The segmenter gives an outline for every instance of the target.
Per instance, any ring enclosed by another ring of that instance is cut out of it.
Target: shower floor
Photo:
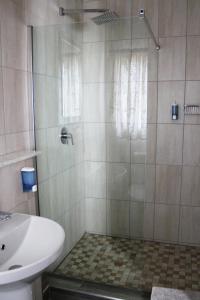
[[[159,286],[173,288],[195,290],[200,290],[200,247],[184,246],[145,241],[124,239],[91,234],[85,234],[69,254],[55,271],[55,274],[64,277],[78,279],[93,282],[128,288],[133,288],[145,291],[151,291],[153,286]]]

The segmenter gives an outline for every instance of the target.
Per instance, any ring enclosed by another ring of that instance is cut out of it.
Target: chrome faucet
[[[0,212],[0,222],[3,221],[5,221],[11,219],[12,213],[1,211]]]
[[[64,126],[61,131],[60,137],[62,144],[68,144],[69,142],[70,139],[73,146],[74,144],[73,135],[67,131],[67,130]]]

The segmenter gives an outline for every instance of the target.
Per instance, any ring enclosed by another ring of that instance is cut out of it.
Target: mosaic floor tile
[[[89,234],[85,234],[83,237],[55,271],[55,275],[60,275],[98,283],[101,283],[130,288],[135,288],[150,291],[154,285],[156,286],[181,289],[200,290],[200,247],[180,246],[155,242],[133,240]]]

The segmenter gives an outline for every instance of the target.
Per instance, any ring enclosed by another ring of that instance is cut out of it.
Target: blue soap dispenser
[[[34,168],[29,167],[25,167],[21,169],[21,176],[22,180],[23,192],[35,192],[37,191],[36,176],[36,172]]]

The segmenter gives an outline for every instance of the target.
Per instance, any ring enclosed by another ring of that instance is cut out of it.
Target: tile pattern
[[[159,286],[171,288],[195,290],[200,290],[200,247],[182,246],[147,241],[133,240],[90,234],[85,234],[72,251],[55,271],[55,274],[67,277],[71,277],[94,282],[107,284],[129,288],[135,288],[150,291],[153,286]]]

